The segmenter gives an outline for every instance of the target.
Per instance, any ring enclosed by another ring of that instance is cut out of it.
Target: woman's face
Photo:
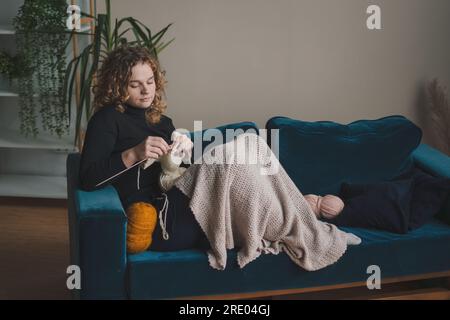
[[[134,107],[141,108],[149,108],[153,101],[155,96],[155,92],[156,88],[154,76],[152,69],[150,65],[146,63],[139,63],[132,68],[132,72],[128,86],[127,90],[128,90],[129,97],[126,102],[130,105]]]

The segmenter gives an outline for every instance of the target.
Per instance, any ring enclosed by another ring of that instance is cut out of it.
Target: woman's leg
[[[160,224],[159,215],[155,230],[152,237],[153,239],[149,250],[154,251],[172,251],[190,249],[194,248],[205,249],[209,248],[209,244],[207,239],[196,220],[189,206],[189,198],[182,193],[178,188],[173,187],[166,193],[168,202],[167,218],[165,227],[168,234],[168,240],[163,239],[163,231]],[[157,207],[158,215],[162,214],[162,218],[164,218],[164,212],[158,212],[163,209],[164,201],[163,197],[153,204]]]

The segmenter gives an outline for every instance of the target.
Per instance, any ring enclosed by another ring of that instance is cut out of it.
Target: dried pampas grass
[[[446,88],[441,86],[438,79],[433,79],[429,85],[428,88],[430,119],[433,124],[433,130],[438,140],[437,142],[438,146],[437,147],[450,156],[450,107],[449,100],[446,93]]]

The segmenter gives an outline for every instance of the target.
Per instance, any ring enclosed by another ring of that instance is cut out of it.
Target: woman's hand
[[[179,132],[175,131],[172,133],[171,140],[174,142],[171,144],[172,154],[172,159],[179,165],[181,161],[187,164],[191,164],[191,160],[192,154],[193,143],[190,138]]]
[[[164,139],[160,137],[154,136],[149,136],[143,141],[134,147],[122,152],[122,159],[127,168],[135,163],[142,160],[147,159],[157,159],[162,156],[168,153],[171,149]]]
[[[186,151],[190,151],[193,147],[193,143],[190,138],[185,135],[175,131],[172,134],[172,139],[173,143],[171,145],[171,149],[178,149]]]

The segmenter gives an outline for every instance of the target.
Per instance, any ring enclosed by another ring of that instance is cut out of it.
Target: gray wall
[[[167,39],[175,37],[176,41],[161,53],[161,62],[166,70],[169,83],[167,93],[169,106],[167,114],[173,117],[175,126],[192,129],[194,120],[202,120],[205,128],[229,122],[252,120],[263,126],[268,118],[279,114],[307,120],[331,120],[341,122],[349,122],[360,119],[372,119],[394,114],[405,115],[425,129],[425,141],[433,144],[433,136],[427,133],[424,88],[425,84],[434,77],[439,77],[447,87],[450,82],[450,1],[446,0],[245,0],[135,0],[129,1],[111,0],[114,17],[132,16],[141,20],[156,32],[169,23],[174,22]],[[382,31],[369,31],[366,27],[366,8],[371,4],[378,4],[382,11]],[[99,12],[105,12],[103,0],[97,0]]]

